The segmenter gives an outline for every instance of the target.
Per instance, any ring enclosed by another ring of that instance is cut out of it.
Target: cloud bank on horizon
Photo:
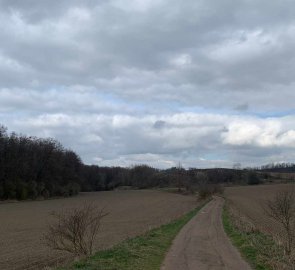
[[[186,167],[230,167],[238,161],[245,166],[257,165],[272,162],[291,162],[295,160],[295,75],[295,1],[210,0],[188,1],[172,0],[122,0],[80,1],[76,0],[38,1],[0,0],[0,123],[19,133],[44,137],[54,137],[79,154],[85,163],[106,166],[127,166],[143,163],[162,168],[174,166],[180,161]]]

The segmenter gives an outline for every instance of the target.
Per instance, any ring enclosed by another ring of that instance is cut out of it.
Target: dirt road
[[[233,246],[223,230],[221,215],[222,213],[222,207],[224,202],[222,198],[216,197],[203,208],[181,231],[174,241],[172,246],[166,257],[161,270],[233,270],[251,270],[250,266],[242,259],[238,251]]]

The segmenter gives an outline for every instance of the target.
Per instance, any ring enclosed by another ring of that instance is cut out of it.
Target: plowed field
[[[99,238],[96,244],[97,249],[107,248],[119,242],[128,237],[132,237],[176,218],[196,207],[196,198],[192,197],[157,191],[146,191],[119,191],[88,193],[83,193],[77,197],[62,199],[58,199],[43,201],[11,203],[0,204],[0,269],[3,270],[43,269],[46,265],[55,265],[59,262],[64,263],[72,258],[66,253],[50,251],[45,245],[42,240],[42,236],[46,229],[50,217],[49,213],[57,210],[74,206],[90,201],[102,207],[110,213],[103,221]]]
[[[275,235],[279,234],[281,229],[279,225],[267,216],[265,212],[265,201],[274,197],[278,191],[289,190],[295,190],[295,184],[278,184],[274,185],[266,185],[252,186],[232,187],[226,188],[225,193],[226,197],[234,208],[239,211],[241,215],[247,217],[255,226],[257,228],[263,232]]]

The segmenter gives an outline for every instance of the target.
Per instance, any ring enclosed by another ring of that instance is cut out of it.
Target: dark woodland
[[[164,170],[157,169],[144,165],[133,166],[129,168],[115,167],[102,167],[94,165],[85,165],[77,154],[71,150],[66,149],[57,141],[51,138],[45,139],[34,137],[30,137],[14,133],[8,134],[7,128],[0,126],[0,200],[16,199],[21,200],[65,196],[72,196],[77,194],[81,191],[103,191],[126,187],[138,189],[160,187],[176,187],[180,190],[192,191],[198,186],[206,184],[214,185],[217,184],[233,184],[237,183],[254,184],[258,184],[260,180],[257,175],[252,171],[233,169],[184,169],[180,166]]]

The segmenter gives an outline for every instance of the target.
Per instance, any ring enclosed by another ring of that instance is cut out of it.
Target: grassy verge
[[[249,232],[244,232],[235,227],[231,216],[226,206],[223,211],[223,215],[222,218],[225,231],[231,240],[234,245],[239,249],[243,257],[249,262],[253,269],[260,270],[269,270],[273,269],[271,266],[271,260],[274,259],[270,257],[272,254],[273,250],[277,248],[273,240],[268,236],[257,231]]]
[[[166,253],[171,245],[173,240],[181,229],[204,205],[203,205],[199,207],[180,218],[170,223],[150,231],[141,236],[126,240],[113,248],[108,250],[98,252],[93,256],[87,259],[75,263],[71,266],[66,268],[59,268],[62,269],[69,269],[98,270],[159,270]]]

